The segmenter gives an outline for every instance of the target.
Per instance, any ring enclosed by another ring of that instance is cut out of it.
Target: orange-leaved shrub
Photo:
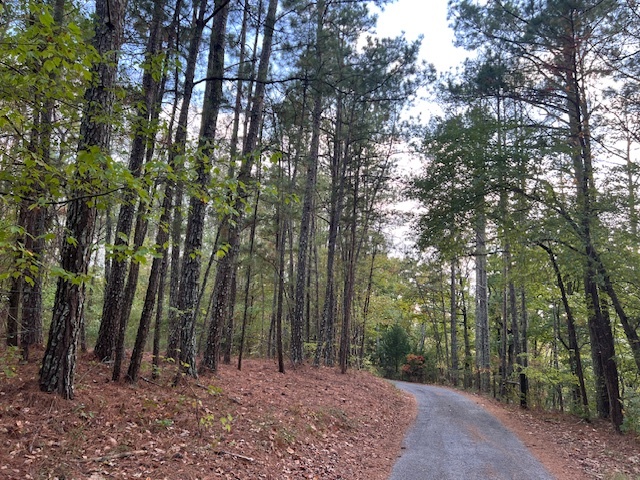
[[[423,382],[425,375],[425,357],[422,355],[408,354],[406,358],[406,362],[401,368],[403,376],[409,381],[414,382]]]

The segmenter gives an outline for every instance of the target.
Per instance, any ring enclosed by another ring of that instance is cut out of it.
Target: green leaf
[[[44,12],[46,13],[41,14],[39,18],[41,24],[47,27],[51,27],[54,23],[54,19],[52,15],[48,12]]]

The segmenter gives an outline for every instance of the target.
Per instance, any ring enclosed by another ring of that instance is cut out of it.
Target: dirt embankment
[[[304,366],[280,375],[274,362],[259,360],[246,361],[241,373],[233,366],[223,366],[217,375],[205,375],[196,380],[185,378],[178,387],[170,387],[175,367],[166,364],[158,381],[141,381],[135,386],[110,382],[110,368],[85,356],[79,362],[75,400],[69,402],[37,390],[37,362],[18,366],[14,378],[0,377],[0,479],[211,479],[312,479],[385,480],[400,451],[404,434],[415,417],[415,402],[384,380],[354,370],[344,375],[333,369]],[[636,437],[616,435],[606,422],[587,423],[578,418],[551,412],[526,411],[472,394],[467,394],[495,415],[518,436],[559,480],[598,478],[616,480],[640,478],[640,442]]]

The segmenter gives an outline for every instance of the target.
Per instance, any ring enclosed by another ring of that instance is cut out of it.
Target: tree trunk
[[[332,156],[331,171],[332,184],[330,202],[330,212],[326,268],[326,281],[325,296],[322,314],[322,320],[314,364],[318,365],[321,357],[325,366],[332,366],[334,361],[334,338],[336,301],[335,284],[335,258],[338,242],[338,232],[342,214],[344,199],[344,193],[346,178],[347,162],[341,147],[343,141],[340,129],[342,120],[341,115],[341,98],[339,98],[336,116],[336,128],[334,152]],[[314,110],[314,129],[316,112]],[[321,112],[318,112],[318,121],[320,116]],[[315,99],[321,102],[321,98]]]
[[[20,341],[23,358],[26,362],[29,358],[29,346],[36,344],[41,344],[43,340],[42,284],[42,265],[32,277],[32,283],[24,282],[22,293],[21,332]],[[46,220],[47,210],[43,207],[33,207],[28,216],[27,222],[25,248],[32,252],[33,256],[37,261],[41,261],[45,248],[44,236],[46,232]]]
[[[181,369],[190,376],[197,376],[195,339],[195,313],[194,308],[197,302],[201,260],[202,242],[206,209],[207,204],[201,196],[207,196],[210,178],[211,161],[213,157],[218,113],[223,101],[222,80],[224,73],[224,60],[226,29],[229,10],[229,0],[216,0],[214,4],[214,18],[211,36],[205,92],[200,135],[200,151],[197,157],[196,170],[196,183],[201,193],[190,198],[189,215],[185,237],[184,252],[178,301],[180,337],[179,357]]]
[[[20,309],[23,279],[21,274],[12,278],[11,283],[7,319],[7,328],[6,345],[12,347],[17,347],[19,343],[19,327]]]
[[[256,149],[263,117],[266,83],[270,63],[278,0],[270,0],[265,21],[264,33],[257,75],[257,81],[250,116],[250,121],[242,152],[242,161],[237,178],[241,193],[235,198],[234,209],[238,214],[234,220],[226,216],[220,228],[221,232],[228,232],[228,238],[221,240],[229,245],[227,253],[219,260],[213,293],[213,303],[212,314],[203,361],[203,366],[215,371],[218,367],[218,360],[220,353],[220,344],[223,327],[227,315],[232,311],[230,307],[230,295],[233,281],[237,267],[236,263],[240,245],[240,235],[242,220],[242,200],[248,194],[242,189],[248,189],[252,175],[252,169],[257,156]]]
[[[450,267],[450,317],[451,351],[451,380],[454,387],[457,387],[458,383],[459,371],[458,346],[457,331],[457,312],[456,289],[456,265],[457,259],[452,259]]]
[[[278,363],[278,368],[280,373],[285,373],[284,364],[282,336],[282,322],[285,284],[284,286],[285,256],[285,241],[286,223],[282,217],[281,206],[283,202],[280,202],[277,208],[278,228],[277,248],[278,258],[278,270],[279,272],[277,284],[277,300],[275,317],[276,321],[276,347]]]
[[[307,262],[309,258],[309,240],[312,212],[315,201],[315,187],[317,180],[318,159],[320,142],[320,127],[322,112],[322,94],[318,89],[315,94],[312,118],[312,133],[307,166],[307,170],[298,244],[298,257],[295,288],[295,294],[292,321],[291,357],[294,364],[301,364],[303,360],[303,333],[306,277],[308,273]],[[320,68],[322,55],[320,43],[323,27],[325,1],[320,0],[317,5],[316,44],[315,59],[317,63],[315,67]],[[319,342],[316,354],[316,365],[321,347]]]
[[[132,190],[126,190],[120,209],[116,229],[116,236],[114,244],[115,255],[112,261],[110,278],[105,290],[103,310],[98,336],[94,352],[99,361],[111,360],[114,356],[118,359],[114,363],[113,380],[119,379],[122,353],[117,352],[122,349],[127,320],[123,311],[126,273],[129,262],[127,258],[118,252],[118,248],[128,247],[135,214],[137,194]],[[154,8],[145,55],[145,65],[142,80],[142,93],[144,101],[138,108],[133,124],[134,137],[132,143],[128,169],[133,179],[139,179],[142,173],[147,146],[155,134],[152,124],[159,90],[159,83],[156,79],[157,75],[153,68],[161,46],[161,30],[164,14],[164,1],[155,1]]]
[[[175,187],[175,199],[173,207],[173,219],[171,225],[171,268],[169,294],[168,330],[169,335],[166,353],[167,358],[178,359],[181,329],[178,316],[180,297],[181,267],[181,246],[183,230],[182,206],[183,202],[183,183],[179,180]],[[203,31],[206,25],[205,15],[208,8],[208,0],[199,0],[197,9],[194,13],[193,23],[194,27],[191,32],[185,69],[182,99],[175,138],[169,152],[169,164],[174,164],[178,169],[177,160],[185,153],[189,115],[194,86],[194,79]],[[176,16],[179,15],[179,5],[176,5]]]
[[[247,267],[244,296],[244,304],[241,329],[241,333],[238,356],[238,370],[241,370],[246,334],[246,329],[248,321],[248,312],[250,305],[250,291],[252,275],[253,257],[255,242],[258,209],[260,197],[260,193],[258,190],[256,197],[251,225],[249,244],[249,261]]]
[[[67,237],[74,241],[62,241],[61,264],[63,270],[83,281],[74,283],[67,278],[59,277],[56,292],[48,341],[42,364],[39,383],[41,390],[58,393],[65,398],[74,398],[73,382],[75,370],[77,343],[84,298],[84,278],[88,272],[97,209],[83,197],[84,192],[76,190],[67,210],[66,225]],[[111,124],[104,119],[109,117],[115,98],[113,89],[116,80],[117,56],[122,40],[124,3],[119,0],[96,0],[95,11],[95,31],[93,42],[97,51],[105,60],[97,64],[96,75],[97,83],[88,88],[85,97],[85,110],[82,117],[77,162],[79,167],[81,162],[91,159],[101,161],[109,149]],[[79,187],[90,183],[92,179],[84,177],[84,168],[76,168],[75,179]],[[94,147],[98,149],[98,155],[91,152]]]
[[[477,212],[476,235],[476,250],[475,254],[476,262],[476,367],[479,381],[478,386],[480,391],[485,393],[489,392],[490,384],[490,356],[488,308],[487,267],[486,236],[486,220],[483,212]]]
[[[35,204],[30,206],[24,213],[25,227],[24,248],[32,254],[33,262],[40,262],[36,270],[26,273],[32,279],[23,283],[22,290],[21,332],[20,339],[23,360],[27,361],[29,357],[29,347],[34,344],[42,344],[44,340],[43,329],[42,297],[43,255],[45,248],[45,240],[47,217],[47,207]],[[36,172],[34,176],[46,176],[46,167],[53,169],[60,166],[52,161],[51,154],[51,148],[56,102],[53,97],[45,95],[45,99],[36,99],[35,115],[33,133],[29,150],[36,156],[40,157],[41,162],[35,165]],[[54,0],[52,13],[56,31],[62,31],[64,20],[65,0]],[[48,76],[49,83],[53,84],[59,80],[56,70],[48,72],[43,71],[41,62],[39,68],[39,75]],[[43,187],[40,182],[34,182],[30,196],[34,198],[39,198],[44,195]]]
[[[548,246],[539,243],[538,245],[548,253],[556,276],[557,285],[561,293],[561,298],[566,316],[567,320],[568,345],[569,351],[569,358],[572,369],[578,380],[579,387],[578,394],[582,401],[583,414],[588,418],[589,416],[589,408],[580,350],[579,347],[576,328],[572,310],[570,306],[567,293],[562,276],[553,251]]]
[[[346,269],[343,303],[343,318],[341,336],[339,350],[339,363],[342,374],[346,373],[349,361],[350,347],[352,306],[355,284],[355,272],[357,259],[356,244],[356,230],[358,218],[357,209],[359,190],[359,169],[354,172],[353,198],[352,202],[351,217],[349,221],[350,232],[349,233],[349,242],[346,253],[346,260],[345,271]]]
[[[523,287],[520,291],[521,305],[520,311],[521,315],[521,341],[522,341],[520,349],[521,355],[521,362],[522,369],[519,376],[520,378],[520,404],[521,408],[527,408],[528,406],[529,387],[528,378],[526,373],[526,369],[528,366],[528,321],[526,305],[525,291]]]
[[[133,351],[131,357],[126,377],[127,382],[133,383],[137,381],[146,342],[150,327],[156,299],[159,293],[163,277],[161,273],[166,270],[167,254],[166,245],[169,240],[169,232],[168,225],[170,220],[173,192],[171,183],[167,182],[158,229],[156,235],[155,243],[159,249],[158,256],[154,257],[147,285],[146,293]],[[158,354],[159,339],[154,338],[154,360]],[[158,299],[158,310],[162,309],[161,300]],[[156,332],[159,336],[159,325],[156,325]]]
[[[237,267],[231,273],[232,277],[230,287],[230,292],[228,309],[227,320],[225,327],[225,346],[223,354],[223,363],[229,365],[231,362],[231,357],[233,348],[234,320],[234,314],[237,291]]]
[[[578,58],[577,46],[579,43],[574,22],[568,24],[568,33],[563,46],[563,57],[564,77],[570,136],[569,141],[573,149],[572,156],[576,189],[576,201],[579,217],[577,224],[577,232],[584,247],[585,258],[584,273],[584,286],[589,318],[589,326],[592,337],[592,354],[594,358],[594,364],[600,363],[607,391],[611,421],[615,429],[619,431],[623,418],[617,366],[615,360],[615,347],[610,323],[602,313],[598,279],[599,267],[595,247],[592,236],[592,228],[597,220],[597,212],[594,207],[595,193],[589,123],[589,114],[584,87],[580,84],[582,76],[582,67]],[[573,21],[573,12],[567,18]]]

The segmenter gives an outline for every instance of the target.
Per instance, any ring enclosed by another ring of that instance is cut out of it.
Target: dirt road
[[[553,478],[516,437],[495,418],[485,410],[454,391],[439,387],[401,382],[394,382],[396,386],[414,395],[418,404],[418,414],[415,425],[411,428],[405,440],[405,446],[400,457],[393,468],[390,480],[508,480],[552,480]]]

